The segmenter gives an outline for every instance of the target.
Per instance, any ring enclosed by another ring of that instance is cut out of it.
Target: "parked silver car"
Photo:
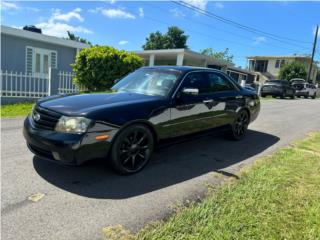
[[[317,89],[315,85],[310,83],[302,82],[295,82],[297,83],[293,83],[292,85],[295,89],[296,90],[295,95],[298,97],[303,97],[307,98],[311,97],[311,98],[315,99],[317,95]]]

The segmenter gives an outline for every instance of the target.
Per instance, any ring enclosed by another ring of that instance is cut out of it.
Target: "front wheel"
[[[132,174],[137,172],[141,170],[146,166],[150,159],[153,151],[154,141],[153,136],[149,128],[145,126],[140,124],[135,124],[137,125],[132,125],[124,129],[120,133],[116,138],[112,146],[111,153],[111,161],[113,166],[116,171],[122,174]]]
[[[248,128],[249,122],[249,115],[247,111],[245,110],[241,110],[237,115],[235,120],[231,127],[231,129],[229,133],[229,137],[233,140],[241,140],[246,134]]]

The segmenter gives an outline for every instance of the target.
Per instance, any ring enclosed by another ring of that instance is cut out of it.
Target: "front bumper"
[[[69,165],[79,165],[91,159],[102,158],[107,158],[112,141],[112,139],[118,130],[117,128],[106,126],[105,131],[93,132],[89,132],[82,134],[76,134],[62,133],[50,130],[39,129],[34,127],[32,119],[28,116],[24,122],[23,134],[27,142],[29,149],[36,155],[43,159],[49,160]],[[106,134],[110,136],[107,140],[96,140],[95,137],[102,134]]]
[[[308,91],[297,91],[296,90],[295,95],[299,97],[300,96],[308,96],[308,94],[309,96]]]

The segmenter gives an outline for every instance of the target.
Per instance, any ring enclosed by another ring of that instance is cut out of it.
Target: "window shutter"
[[[25,69],[27,73],[32,73],[33,71],[33,58],[34,52],[32,47],[26,47],[26,69]]]
[[[52,51],[51,54],[51,68],[57,68],[57,52],[56,51]]]

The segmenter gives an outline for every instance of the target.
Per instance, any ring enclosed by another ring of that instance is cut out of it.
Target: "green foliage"
[[[306,66],[302,63],[297,61],[293,61],[295,62],[288,63],[281,66],[279,74],[279,78],[284,80],[288,80],[288,81],[294,78],[299,78],[306,79],[307,77],[307,71]]]
[[[68,38],[67,39],[79,42],[85,43],[91,45],[92,45],[91,42],[83,38],[81,38],[78,36],[77,36],[69,31],[67,31],[68,35]]]
[[[229,53],[229,48],[227,48],[223,51],[219,52],[215,51],[211,48],[206,48],[201,51],[201,54],[203,54],[214,58],[217,59],[223,60],[233,64],[233,55]]]
[[[150,33],[149,37],[147,38],[146,39],[146,43],[141,47],[145,50],[166,49],[168,49],[188,48],[189,47],[185,44],[187,43],[188,36],[184,34],[184,31],[179,28],[175,26],[173,26],[168,28],[167,34],[163,34],[158,31],[154,33]]]
[[[77,55],[75,63],[71,65],[76,75],[74,80],[76,84],[81,85],[85,87],[90,91],[104,91],[110,88],[113,84],[115,80],[120,78],[144,65],[143,59],[142,59],[134,53],[130,53],[123,50],[121,51],[109,46],[96,46],[81,50]]]

